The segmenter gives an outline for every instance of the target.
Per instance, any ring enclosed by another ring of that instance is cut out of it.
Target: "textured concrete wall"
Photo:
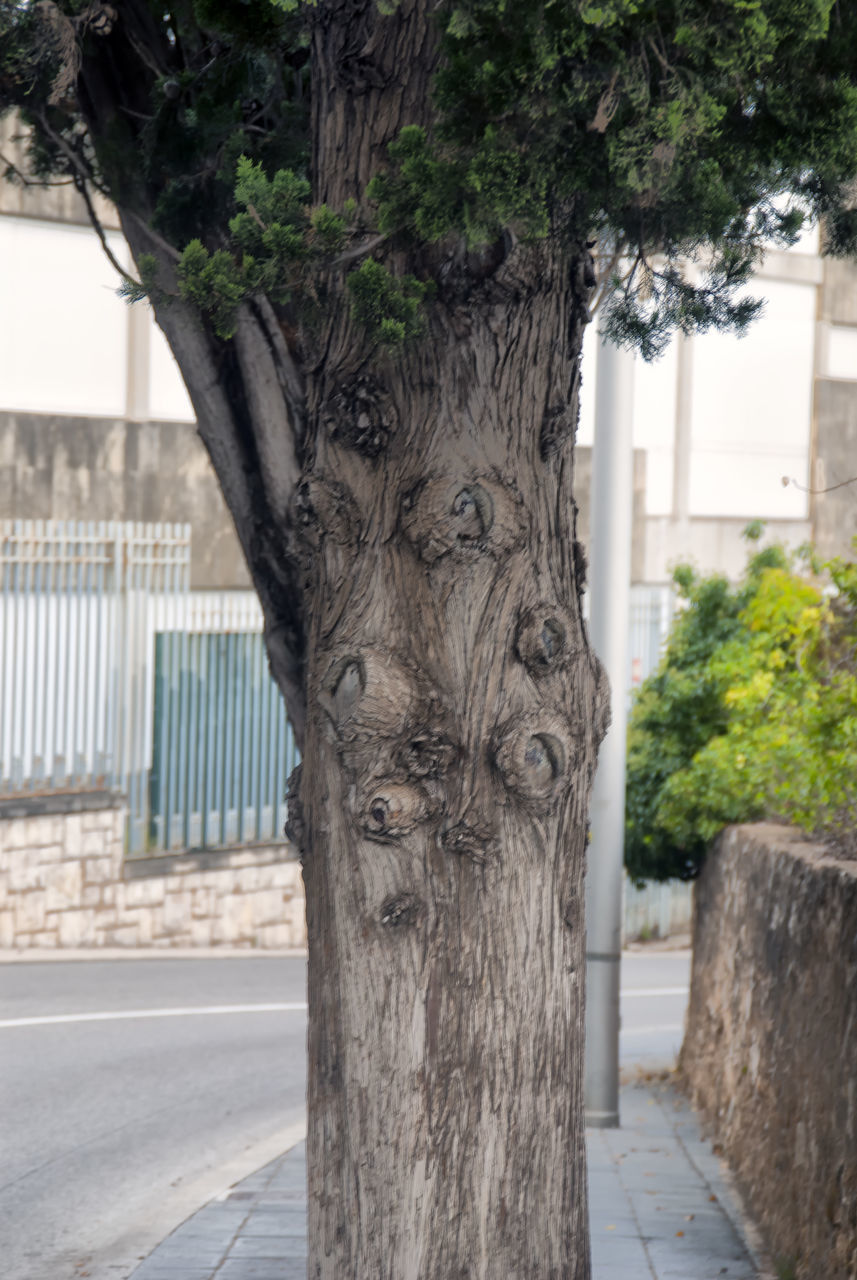
[[[857,325],[857,264],[849,259],[825,258],[823,262],[823,280],[820,304],[820,314],[822,318],[836,324]]]
[[[299,862],[286,856],[286,846],[255,847],[124,862],[123,850],[126,810],[112,796],[75,797],[75,812],[59,812],[59,797],[36,814],[16,802],[0,802],[0,948],[192,947],[229,946],[265,949],[305,946],[304,894]]]
[[[249,577],[234,527],[209,460],[192,422],[130,422],[125,420],[6,412],[0,412],[0,517],[17,518],[190,522],[192,526],[192,585],[195,589],[248,588]]]
[[[813,472],[813,488],[832,490],[813,496],[813,539],[822,557],[840,555],[852,559],[855,554],[851,541],[857,534],[857,483],[841,483],[857,478],[857,382],[820,379],[815,384],[816,456]]]
[[[857,862],[841,862],[785,826],[762,825],[731,828],[721,837],[697,884],[691,997],[681,1066],[694,1102],[721,1143],[775,1258],[801,1280],[854,1280],[857,1275]]]
[[[644,449],[635,449],[633,460],[633,493],[631,571],[632,582],[645,581],[646,513],[646,454]],[[574,493],[578,508],[577,536],[588,552],[591,522],[591,490],[593,451],[590,446],[577,446],[574,456]]]

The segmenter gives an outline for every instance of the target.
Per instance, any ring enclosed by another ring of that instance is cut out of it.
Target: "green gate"
[[[286,814],[284,798],[286,782],[299,757],[280,693],[270,676],[261,633],[227,633],[160,632],[155,635],[155,675],[152,762],[149,783],[149,848],[168,850],[206,848],[281,839]]]

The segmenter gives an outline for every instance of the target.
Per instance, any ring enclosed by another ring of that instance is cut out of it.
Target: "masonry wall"
[[[126,810],[111,794],[98,794],[0,802],[0,948],[199,947],[293,948],[305,946],[304,895],[299,863],[285,844],[125,860],[123,851]]]
[[[812,844],[786,826],[760,825],[729,828],[708,859],[696,889],[692,986],[681,1066],[691,1097],[722,1146],[782,1273],[806,1280],[853,1280],[857,1275],[857,862],[837,860],[824,846]]]

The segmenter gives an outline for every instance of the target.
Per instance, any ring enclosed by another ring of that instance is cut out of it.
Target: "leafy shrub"
[[[625,861],[630,874],[638,880],[695,877],[713,837],[728,823],[766,818],[785,820],[836,843],[842,852],[857,853],[857,565],[841,559],[820,567],[808,552],[796,557],[775,545],[752,555],[742,580],[733,587],[721,576],[701,577],[684,565],[673,576],[686,606],[679,612],[658,670],[642,685],[632,711],[629,729]]]

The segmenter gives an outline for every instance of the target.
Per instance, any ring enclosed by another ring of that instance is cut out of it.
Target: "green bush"
[[[701,577],[684,565],[673,576],[686,606],[679,611],[658,670],[644,683],[634,703],[629,728],[625,862],[635,880],[695,877],[713,837],[728,823],[766,818],[785,820],[836,843],[842,852],[857,854],[857,564],[839,560],[820,567],[808,553],[795,557],[777,545],[755,553],[737,586],[719,576]]]

